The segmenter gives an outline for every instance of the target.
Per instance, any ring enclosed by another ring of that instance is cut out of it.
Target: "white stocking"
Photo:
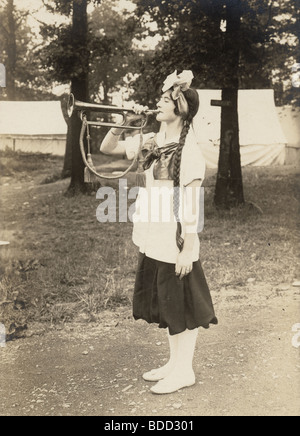
[[[149,381],[157,381],[162,379],[169,375],[176,366],[178,349],[178,335],[170,335],[169,330],[168,332],[168,337],[170,352],[170,357],[168,363],[163,366],[159,368],[150,371],[144,374],[143,375],[144,380]]]
[[[179,335],[170,335],[169,330],[168,331],[168,337],[170,352],[170,357],[169,361],[166,366],[167,366],[171,369],[172,369],[176,366],[178,353],[178,343]]]
[[[160,394],[166,394],[174,392],[185,387],[192,386],[195,382],[195,374],[193,370],[193,361],[198,333],[198,328],[193,330],[187,330],[177,335],[177,357],[175,366],[172,371],[157,383],[151,390],[153,393]]]
[[[176,366],[176,372],[183,374],[187,373],[191,373],[193,370],[193,362],[196,344],[197,339],[198,335],[198,328],[192,330],[186,330],[178,335],[178,348]]]

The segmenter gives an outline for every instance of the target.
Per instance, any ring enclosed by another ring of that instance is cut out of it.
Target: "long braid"
[[[181,132],[178,147],[175,153],[173,171],[173,184],[174,188],[173,203],[173,212],[177,223],[176,238],[177,247],[178,247],[181,253],[184,245],[184,241],[181,236],[182,230],[182,226],[180,220],[179,214],[180,204],[180,174],[182,153],[191,124],[194,118],[198,111],[199,107],[199,95],[195,89],[190,88],[183,92],[185,98],[186,98],[188,105],[188,114],[184,118],[184,125]],[[175,114],[180,116],[178,105],[176,100],[174,100],[175,106]]]
[[[180,200],[180,174],[182,151],[185,144],[186,138],[190,128],[190,121],[185,121],[185,124],[181,132],[179,143],[178,147],[175,153],[174,163],[173,178],[174,193],[173,198],[173,211],[175,218],[177,222],[176,241],[178,247],[181,253],[183,248],[184,242],[183,238],[181,237],[182,227],[180,220],[179,214]]]

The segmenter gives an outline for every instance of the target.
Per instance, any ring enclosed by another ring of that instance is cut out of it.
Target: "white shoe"
[[[177,391],[186,387],[188,387],[193,386],[196,382],[195,376],[194,374],[187,377],[176,377],[176,379],[173,375],[164,379],[160,381],[154,386],[150,389],[151,392],[155,394],[169,394]]]
[[[159,381],[163,379],[169,375],[171,371],[171,369],[166,367],[161,367],[163,368],[154,369],[150,371],[143,374],[143,376],[142,376],[145,381],[155,382]]]

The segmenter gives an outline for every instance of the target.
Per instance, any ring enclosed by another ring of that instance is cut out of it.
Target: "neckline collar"
[[[158,132],[156,136],[156,141],[159,148],[176,143],[179,143],[179,140],[180,136],[174,136],[171,140],[166,143],[165,142],[165,132]]]

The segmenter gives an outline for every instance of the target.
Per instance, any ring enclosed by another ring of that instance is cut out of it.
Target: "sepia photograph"
[[[200,432],[202,416],[300,416],[300,229],[299,225],[300,177],[300,0],[0,0],[0,416],[88,416],[101,417],[100,430],[129,432],[166,431]]]

